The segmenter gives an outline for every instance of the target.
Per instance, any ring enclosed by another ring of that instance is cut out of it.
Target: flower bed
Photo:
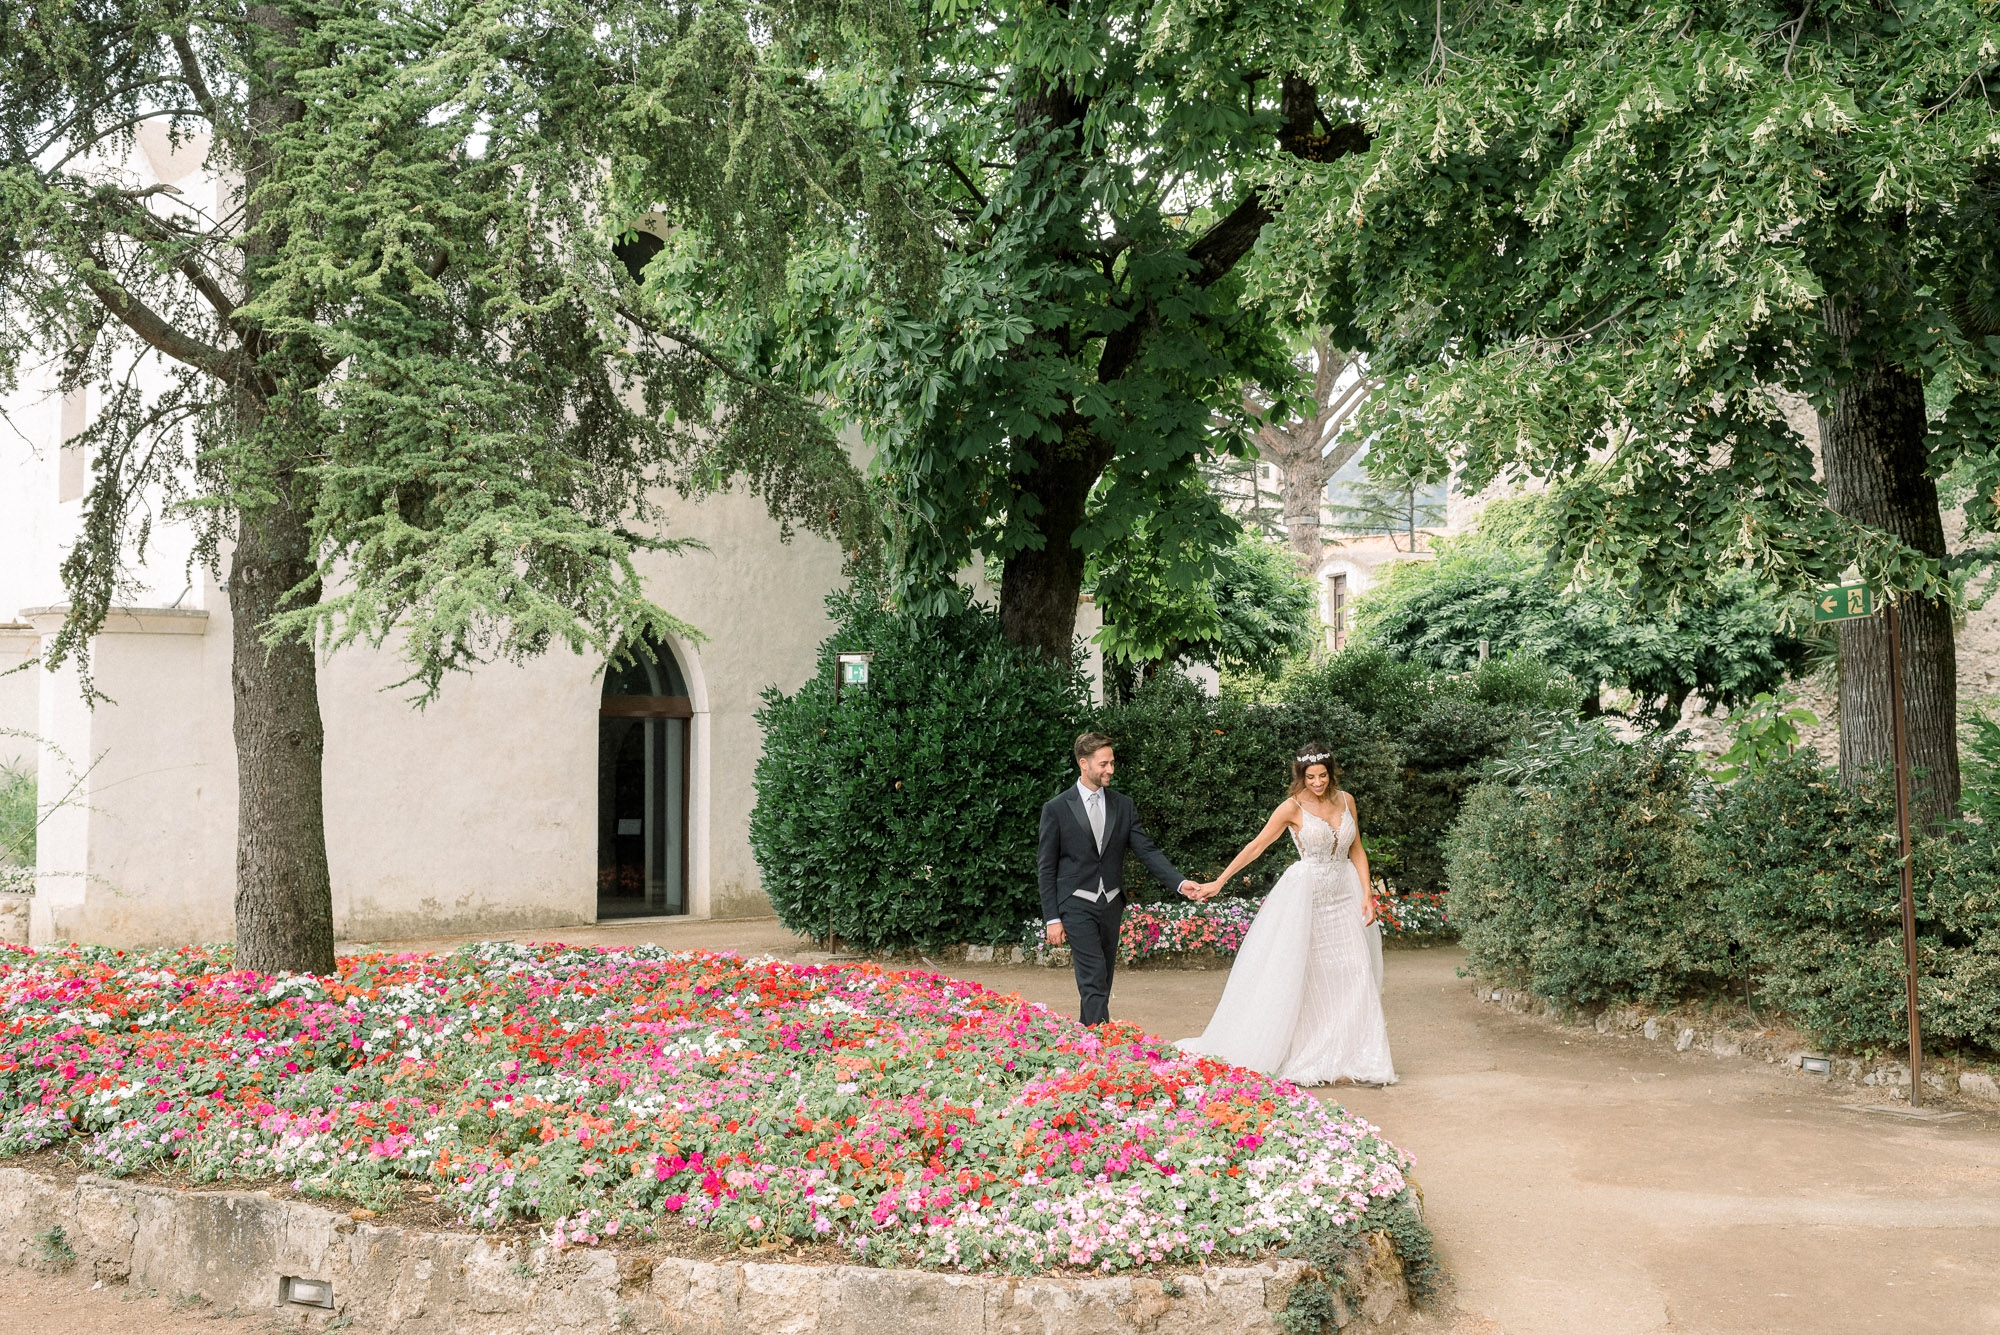
[[[1123,965],[1176,954],[1214,954],[1234,956],[1262,904],[1262,899],[1220,898],[1202,903],[1184,899],[1127,905],[1121,923],[1118,960]],[[1442,892],[1415,892],[1381,896],[1379,903],[1385,939],[1416,940],[1434,938],[1450,931]],[[1045,950],[1044,924],[1037,919],[1023,923],[1020,945],[1031,954]]]
[[[300,1191],[385,1206],[413,1179],[429,1179],[470,1226],[540,1220],[556,1246],[635,1234],[670,1216],[750,1241],[786,1236],[839,1241],[870,1261],[977,1269],[1119,1268],[1261,1252],[1402,1217],[1408,1158],[1363,1122],[1290,1086],[1149,1040],[1129,1025],[1090,1030],[1043,1007],[938,975],[859,966],[809,967],[704,952],[480,944],[446,954],[349,957],[332,979],[231,973],[226,948],[123,953],[93,948],[0,952],[0,1155],[58,1145],[105,1174],[161,1167],[196,1181],[289,1176]]]

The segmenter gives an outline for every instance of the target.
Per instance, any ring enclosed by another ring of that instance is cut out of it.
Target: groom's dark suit
[[[1104,788],[1104,831],[1100,849],[1078,786],[1073,785],[1041,808],[1039,847],[1039,882],[1044,922],[1061,921],[1072,951],[1074,971],[1081,999],[1081,1020],[1086,1024],[1106,1023],[1123,908],[1122,879],[1124,856],[1128,847],[1169,891],[1176,891],[1186,878],[1167,859],[1140,826],[1132,799],[1112,789]]]

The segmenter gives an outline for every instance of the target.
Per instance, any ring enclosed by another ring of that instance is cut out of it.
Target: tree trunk
[[[1318,475],[1320,470],[1306,466],[1287,466],[1280,464],[1285,521],[1289,545],[1298,556],[1308,577],[1315,576],[1325,555],[1321,519],[1321,506],[1325,491],[1325,480]]]
[[[263,973],[286,971],[331,974],[335,964],[330,882],[323,819],[322,776],[324,733],[318,700],[314,646],[289,639],[271,647],[262,642],[262,630],[290,590],[309,604],[320,596],[304,517],[286,500],[241,515],[228,586],[233,622],[232,688],[239,791],[235,912],[237,966]]]
[[[1845,517],[1895,535],[1916,551],[1941,559],[1947,552],[1935,481],[1927,475],[1926,414],[1921,381],[1903,369],[1876,358],[1858,368],[1819,424],[1829,506]],[[1908,758],[1917,775],[1912,786],[1912,817],[1919,823],[1938,823],[1956,814],[1960,795],[1956,731],[1956,671],[1952,611],[1946,598],[1904,599],[1899,609],[1902,639],[1902,678]],[[1840,766],[1844,783],[1855,787],[1867,772],[1893,764],[1894,752],[1886,617],[1839,623]],[[1850,308],[1833,307],[1827,317],[1830,332],[1845,342],[1857,332],[1858,318]]]
[[[999,607],[1002,632],[1009,641],[1065,662],[1071,655],[1086,560],[1073,538],[1083,522],[1088,495],[1109,461],[1110,451],[1081,428],[1072,427],[1060,445],[1037,448],[1034,470],[1019,481],[1012,503],[1018,509],[1030,495],[1040,503],[1034,526],[1045,538],[1041,549],[1020,551],[1004,560]]]

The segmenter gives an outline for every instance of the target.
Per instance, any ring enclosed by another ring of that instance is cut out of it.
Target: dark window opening
[[[607,668],[599,720],[598,919],[684,914],[688,911],[688,820],[693,713],[685,679],[670,649],[650,640],[634,649],[630,662]]]

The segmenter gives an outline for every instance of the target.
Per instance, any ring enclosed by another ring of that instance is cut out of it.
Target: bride
[[[1222,997],[1204,1034],[1177,1046],[1302,1085],[1330,1084],[1343,1079],[1362,1085],[1395,1082],[1379,993],[1379,961],[1370,960],[1376,908],[1352,796],[1338,788],[1338,772],[1325,745],[1308,745],[1293,758],[1290,794],[1260,831],[1215,881],[1199,887],[1193,897],[1212,900],[1235,874],[1254,862],[1287,829],[1302,855],[1281,877],[1262,905],[1237,954]]]

